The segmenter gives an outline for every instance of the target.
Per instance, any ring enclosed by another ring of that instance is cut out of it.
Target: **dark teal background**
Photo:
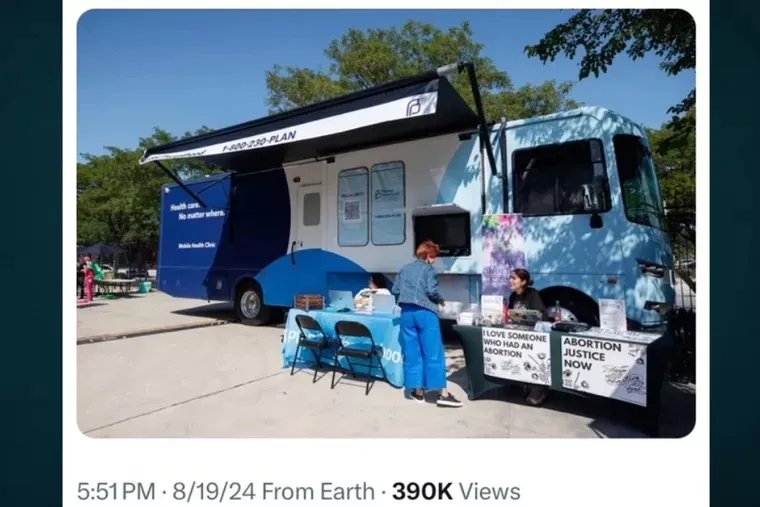
[[[760,160],[758,149],[760,145],[760,103],[758,95],[760,88],[760,8],[756,3],[729,0],[711,3],[710,134],[710,280],[710,320],[711,504],[718,506],[747,506],[760,504],[754,487],[760,467],[759,451],[760,421],[758,414],[758,359],[760,352],[760,275]],[[708,139],[698,138],[698,149],[708,146]],[[698,188],[706,184],[704,179],[698,179]],[[698,202],[698,213],[704,210],[703,203]],[[674,456],[673,466],[679,466],[679,458]],[[698,74],[708,69],[697,68]],[[703,213],[697,219],[706,220]],[[697,426],[705,423],[698,419]]]
[[[28,2],[4,2],[0,19],[0,128],[3,150],[3,239],[0,256],[3,278],[0,378],[0,507],[61,505],[61,171],[76,171],[73,161],[61,164],[61,4],[57,2]],[[726,0],[711,3],[711,139],[699,138],[698,150],[711,146],[710,165],[711,238],[709,247],[712,254],[710,351],[711,355],[711,503],[723,506],[745,506],[758,504],[753,487],[758,466],[757,449],[760,421],[756,409],[760,339],[758,255],[760,231],[760,163],[757,147],[760,143],[760,102],[758,97],[760,52],[760,9],[754,3]],[[669,456],[674,468],[687,465],[684,456]],[[704,202],[699,202],[700,220],[705,221]],[[675,483],[674,487],[689,488],[689,483]],[[30,282],[45,279],[44,286]],[[697,185],[707,185],[702,177]]]
[[[62,471],[61,402],[62,379],[61,360],[61,209],[62,148],[61,57],[61,3],[52,1],[25,2],[10,0],[0,6],[0,145],[2,149],[2,219],[0,249],[3,288],[0,306],[0,507],[61,506]],[[74,336],[67,336],[65,342],[74,346]],[[73,160],[63,170],[75,171]],[[73,264],[69,275],[74,276]]]

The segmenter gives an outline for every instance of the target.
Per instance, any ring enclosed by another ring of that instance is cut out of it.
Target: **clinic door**
[[[324,220],[322,214],[323,203],[322,186],[321,182],[315,184],[301,185],[298,190],[298,221],[295,250],[300,251],[314,249],[321,249],[323,245]]]

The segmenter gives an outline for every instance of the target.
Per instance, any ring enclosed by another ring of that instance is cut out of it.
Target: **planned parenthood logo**
[[[406,117],[414,116],[420,113],[421,109],[421,100],[418,98],[412,100],[407,104],[406,113]]]
[[[374,198],[377,201],[393,202],[398,201],[400,196],[400,192],[396,190],[388,189],[382,189],[375,191]]]

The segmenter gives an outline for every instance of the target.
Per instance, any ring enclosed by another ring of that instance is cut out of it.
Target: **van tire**
[[[597,303],[590,297],[576,290],[564,288],[551,288],[541,292],[542,299],[548,308],[553,308],[558,300],[561,307],[572,313],[578,321],[594,326],[599,326],[599,308]],[[549,317],[553,317],[552,313]]]
[[[236,316],[242,324],[250,326],[262,326],[268,324],[271,318],[271,308],[263,304],[263,299],[260,287],[254,282],[247,282],[239,286],[236,291],[234,304]]]

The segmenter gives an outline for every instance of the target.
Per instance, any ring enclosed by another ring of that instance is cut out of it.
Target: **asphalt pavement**
[[[643,433],[610,415],[602,403],[557,393],[541,409],[525,405],[519,389],[503,389],[482,400],[467,401],[465,363],[460,349],[452,346],[447,350],[450,390],[466,403],[459,409],[442,409],[431,403],[419,404],[406,399],[401,391],[379,381],[365,397],[363,380],[345,378],[332,390],[329,373],[312,384],[312,370],[296,372],[292,377],[281,361],[281,327],[253,328],[234,323],[231,308],[174,299],[154,293],[147,296],[109,301],[107,305],[78,309],[79,336],[129,335],[135,331],[185,325],[186,329],[97,342],[80,341],[77,346],[78,422],[81,431],[91,437],[542,437],[588,438],[611,437],[643,437]],[[694,421],[694,386],[666,385],[663,397],[662,436],[678,437],[689,433]],[[225,324],[208,327],[194,327],[199,323],[214,320]]]

